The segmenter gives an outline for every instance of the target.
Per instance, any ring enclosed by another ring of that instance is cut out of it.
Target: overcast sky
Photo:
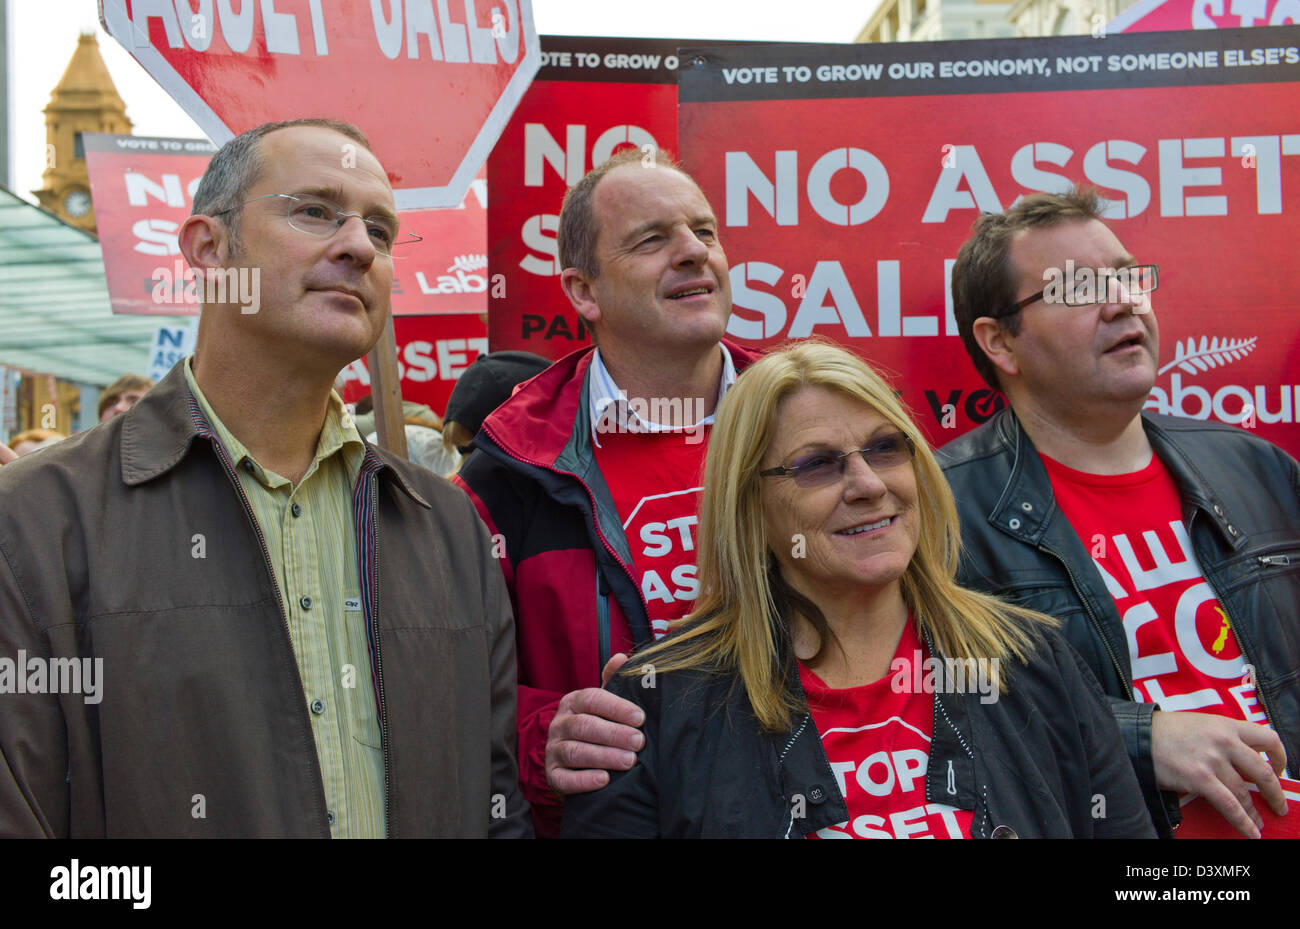
[[[30,190],[40,186],[44,163],[45,130],[42,110],[74,51],[80,31],[95,31],[101,52],[138,135],[202,138],[200,130],[118,43],[99,27],[96,0],[0,0],[9,4],[10,79],[9,88],[10,178],[0,181],[31,201]],[[534,20],[540,34],[629,36],[806,42],[850,42],[873,12],[879,0],[680,0],[533,0]],[[281,0],[281,10],[295,12],[306,0]]]

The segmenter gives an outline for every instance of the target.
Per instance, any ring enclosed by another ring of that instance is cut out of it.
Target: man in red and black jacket
[[[519,667],[518,716],[521,784],[534,812],[539,837],[558,835],[563,795],[597,789],[608,783],[608,770],[630,769],[643,742],[638,707],[599,688],[629,652],[665,632],[670,621],[689,613],[696,595],[694,532],[707,440],[717,403],[755,353],[722,339],[731,309],[728,268],[712,210],[699,187],[662,152],[651,159],[631,150],[594,169],[566,194],[557,236],[562,286],[597,347],[572,353],[527,382],[485,421],[457,482],[468,491],[493,536],[515,609]]]

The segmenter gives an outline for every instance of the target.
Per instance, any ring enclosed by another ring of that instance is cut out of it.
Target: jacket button
[[[300,606],[305,610],[310,610],[312,606],[312,599],[308,596],[304,596],[300,598]]]
[[[999,825],[993,831],[990,837],[992,839],[1018,839],[1018,834],[1011,827],[1004,825]]]
[[[824,789],[821,785],[817,784],[810,787],[808,791],[808,799],[815,804],[821,804],[826,798],[826,793]]]
[[[301,506],[297,503],[293,503],[291,506],[291,512],[292,516],[296,518],[300,516],[302,511]]]
[[[1233,525],[1229,524],[1227,527],[1229,534],[1235,537],[1238,533]]]
[[[1223,514],[1222,508],[1218,505],[1216,503],[1213,507],[1214,512],[1218,515],[1222,516]]]
[[[322,715],[325,710],[325,706],[322,700],[316,698],[310,705],[311,712],[316,715]]]
[[[256,467],[254,463],[251,459],[245,459],[244,464],[245,470],[250,473],[254,472]]]
[[[1030,512],[1034,509],[1031,503],[1027,501],[1021,503],[1022,510],[1026,512]]]
[[[1021,521],[1017,518],[1011,518],[1008,523],[1009,527],[1013,530],[1018,530],[1021,525]]]
[[[336,818],[335,813],[331,810],[327,810],[327,820],[328,824],[332,826],[335,822]]]

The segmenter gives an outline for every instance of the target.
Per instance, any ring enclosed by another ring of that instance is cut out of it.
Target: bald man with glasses
[[[0,690],[6,658],[23,667],[24,688],[0,694],[0,835],[245,837],[526,836],[532,832],[515,765],[515,635],[508,596],[487,535],[467,497],[444,480],[364,441],[332,386],[338,371],[374,346],[389,318],[394,256],[404,241],[385,171],[356,127],[328,120],[297,120],[255,128],[226,144],[211,160],[177,239],[199,280],[202,305],[196,348],[129,412],[43,453],[38,467],[16,462],[0,468]]]

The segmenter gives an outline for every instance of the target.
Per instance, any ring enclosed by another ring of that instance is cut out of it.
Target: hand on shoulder
[[[644,738],[639,728],[644,722],[645,714],[637,705],[602,688],[587,688],[565,694],[549,727],[545,755],[546,776],[551,789],[560,796],[597,790],[609,783],[609,771],[628,770],[636,763],[636,754],[644,745]],[[602,685],[606,684],[628,659],[626,654],[612,656],[602,671]]]

